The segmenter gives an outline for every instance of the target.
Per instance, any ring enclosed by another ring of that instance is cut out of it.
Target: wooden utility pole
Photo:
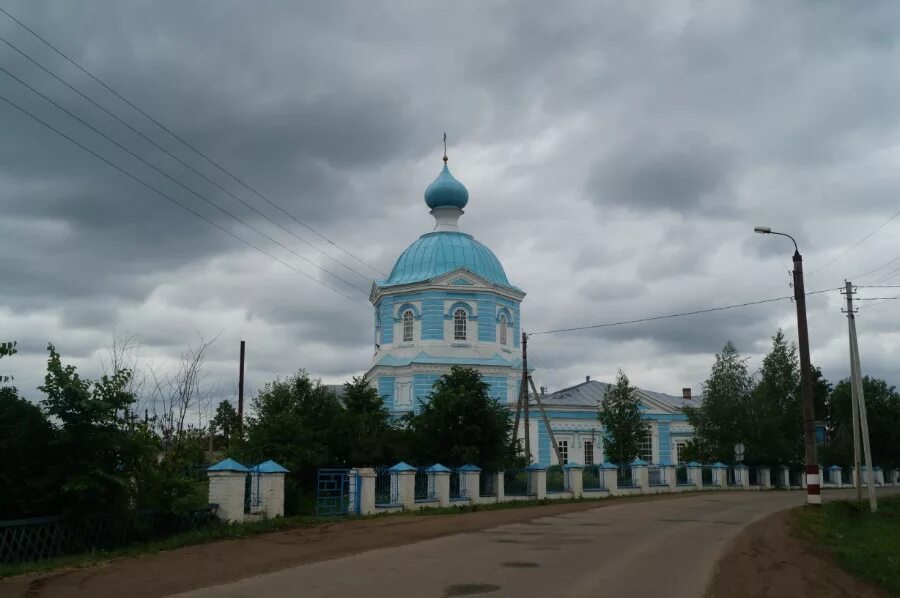
[[[532,454],[530,448],[530,428],[529,405],[528,376],[527,353],[527,334],[523,331],[521,335],[522,353],[522,372],[521,389],[524,412],[524,428],[525,452],[528,463],[532,464]]]
[[[244,405],[244,387],[245,353],[245,341],[241,339],[240,344],[239,378],[238,387],[238,418],[239,426],[242,430],[243,423]]]
[[[547,416],[543,405],[541,396],[534,384],[532,377],[529,374],[528,379],[531,389],[534,393],[542,418],[547,429],[552,446],[557,457],[558,464],[562,466],[563,462],[557,441],[551,427],[549,419]]]
[[[861,490],[862,482],[859,455],[859,441],[861,436],[866,466],[866,482],[871,513],[877,511],[877,501],[874,485],[874,474],[871,453],[866,410],[855,322],[855,314],[852,302],[852,296],[855,292],[850,281],[845,281],[845,291],[847,306],[846,311],[848,319],[851,371],[851,398],[853,409],[853,418],[854,456],[857,486],[857,500],[861,501]]]

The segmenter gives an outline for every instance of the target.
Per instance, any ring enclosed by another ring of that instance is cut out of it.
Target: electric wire
[[[15,51],[43,71],[58,81],[103,112],[158,149],[185,167],[263,218],[321,254],[330,260],[359,276],[368,282],[373,280],[369,277],[361,273],[340,261],[310,242],[274,220],[218,183],[175,155],[139,130],[50,70],[2,36],[0,36],[0,41]],[[5,72],[37,93],[33,88],[4,69]]]
[[[884,268],[893,264],[900,260],[900,256],[899,256],[891,260],[874,269],[868,271],[862,274],[859,274],[851,277],[848,279],[853,280],[863,278],[881,270]]]
[[[0,11],[56,53],[126,104],[164,131],[243,187],[268,203],[295,222],[319,237],[329,244],[379,275],[387,277],[387,275],[331,240],[318,230],[297,217],[235,175],[196,147],[188,142],[126,98],[82,65],[67,55],[46,39],[10,13],[1,6]]]
[[[50,130],[132,179],[197,217],[205,221],[248,246],[273,259],[301,275],[331,290],[352,302],[368,307],[368,305],[317,279],[298,269],[289,263],[268,252],[179,201],[148,183],[136,175],[106,158],[48,123],[11,100],[0,94],[0,100],[11,106]]]
[[[647,317],[629,320],[557,329],[528,333],[529,336],[568,332],[611,327],[688,316],[727,310],[774,302],[789,299],[794,299],[792,295],[747,302],[738,304],[701,309],[685,312]],[[821,294],[842,289],[839,287],[835,287],[805,293],[805,296]]]
[[[208,198],[173,177],[82,119],[41,92],[28,84],[1,66],[0,71],[18,82],[66,114],[119,148],[211,206],[275,244],[316,268],[366,295],[368,291],[359,287],[342,277],[327,270],[250,224],[246,222]]]
[[[871,237],[886,226],[892,221],[900,215],[900,210],[892,215],[878,226],[859,240],[843,251],[838,255],[823,265],[809,272],[808,275],[813,275],[823,270],[854,249]]]

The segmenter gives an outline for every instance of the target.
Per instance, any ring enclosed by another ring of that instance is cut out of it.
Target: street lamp
[[[807,505],[821,505],[820,485],[815,433],[812,379],[806,311],[804,283],[802,265],[802,258],[795,239],[787,234],[774,231],[768,227],[755,227],[754,232],[762,234],[771,234],[787,237],[794,243],[795,249],[793,257],[793,278],[794,294],[797,312],[798,335],[801,367],[801,397],[803,409],[805,444],[805,449],[807,492]]]

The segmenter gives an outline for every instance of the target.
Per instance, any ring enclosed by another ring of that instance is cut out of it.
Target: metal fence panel
[[[479,486],[479,495],[482,497],[491,497],[496,496],[496,489],[495,485],[497,476],[495,472],[487,472],[483,471],[480,473]]]
[[[523,470],[510,470],[504,471],[504,494],[511,496],[526,496],[530,494],[529,489],[529,482],[528,471]]]
[[[349,469],[319,469],[317,476],[316,515],[322,517],[329,517],[344,516],[358,511],[358,504],[354,504],[359,498],[358,488],[351,489],[351,478]],[[359,476],[352,476],[355,484],[359,485]]]
[[[415,501],[424,501],[435,500],[436,496],[435,483],[434,476],[428,474],[427,468],[418,468],[415,475],[414,495]]]
[[[604,471],[599,465],[587,465],[583,471],[583,489],[587,491],[594,490],[605,490],[607,487],[605,482]]]
[[[666,469],[655,465],[650,465],[648,468],[648,484],[651,486],[665,486],[668,485],[666,473]]]
[[[546,475],[546,492],[551,493],[555,493],[564,492],[566,489],[565,472],[561,466],[557,465],[552,465],[548,467]]]

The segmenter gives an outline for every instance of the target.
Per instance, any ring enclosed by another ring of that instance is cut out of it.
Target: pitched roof
[[[545,406],[572,407],[597,407],[601,402],[612,385],[605,382],[590,380],[555,392],[543,397],[542,401]],[[689,400],[685,400],[682,396],[678,396],[637,388],[638,397],[647,402],[655,402],[673,410],[680,410],[687,405],[696,405],[702,402],[702,396],[696,395]]]

